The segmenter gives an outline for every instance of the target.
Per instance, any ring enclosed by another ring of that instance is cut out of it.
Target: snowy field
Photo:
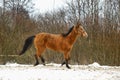
[[[46,66],[40,65],[39,65],[35,67],[32,65],[25,65],[14,63],[8,63],[5,65],[0,65],[0,80],[120,80],[120,66],[101,66],[97,63],[95,63],[88,65],[69,65],[73,68],[72,69],[68,69],[64,66],[61,67],[60,64],[50,63],[51,64],[46,64]]]

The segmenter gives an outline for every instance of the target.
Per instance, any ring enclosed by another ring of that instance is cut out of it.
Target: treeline
[[[35,5],[31,3],[31,0],[11,0],[9,1],[4,3],[4,5],[2,9],[1,7],[0,14],[0,63],[5,63],[10,61],[15,62],[13,61],[20,63],[27,63],[29,64],[34,63],[34,58],[35,50],[33,46],[29,51],[27,51],[25,55],[21,56],[16,56],[20,51],[23,47],[24,41],[28,36],[34,35],[40,32],[45,32],[59,34],[67,32],[70,26],[74,24],[75,24],[79,19],[83,26],[86,30],[89,36],[87,39],[81,38],[78,39],[73,48],[71,54],[71,64],[89,64],[95,62],[97,62],[103,65],[120,65],[120,13],[120,1],[118,0],[89,0],[72,0],[66,3],[67,6],[54,11],[55,12],[47,12],[43,14],[41,14],[30,16],[30,13],[35,10],[31,7],[31,6]],[[44,55],[45,58],[47,62],[51,62],[61,63],[63,59],[63,55],[53,51],[47,50]],[[69,27],[66,26],[68,25]]]

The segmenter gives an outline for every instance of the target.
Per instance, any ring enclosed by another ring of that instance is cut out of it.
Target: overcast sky
[[[52,11],[61,7],[65,6],[65,4],[66,0],[36,0],[32,3],[35,3],[35,6],[34,6],[36,10],[36,12],[41,12]]]
[[[52,11],[59,8],[63,6],[65,6],[65,4],[66,0],[32,0],[35,5],[34,8],[35,8],[35,12],[39,12],[43,13],[47,11]],[[2,6],[2,4],[3,0],[0,0],[0,6]]]

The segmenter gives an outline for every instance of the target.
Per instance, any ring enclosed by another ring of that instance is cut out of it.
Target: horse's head
[[[88,35],[86,31],[84,29],[79,22],[75,25],[75,31],[79,36],[84,37],[88,37]]]

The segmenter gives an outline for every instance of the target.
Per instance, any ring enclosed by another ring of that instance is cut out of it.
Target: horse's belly
[[[56,43],[49,43],[48,45],[47,43],[47,48],[57,51],[60,50],[58,46],[57,47]]]
[[[56,43],[52,43],[54,44],[51,43],[49,44],[47,44],[47,48],[55,51],[64,53],[65,52],[70,50],[72,48],[68,45],[64,44],[64,45]]]

